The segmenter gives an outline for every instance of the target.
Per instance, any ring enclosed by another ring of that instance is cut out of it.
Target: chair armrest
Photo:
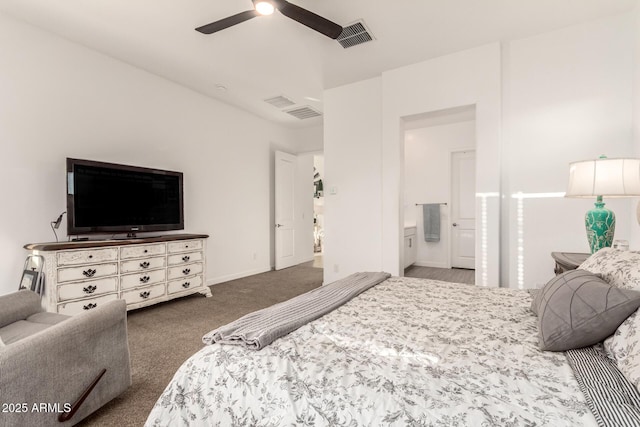
[[[0,395],[9,397],[12,402],[27,402],[29,409],[35,403],[59,404],[61,408],[76,401],[101,370],[106,368],[106,373],[72,419],[65,424],[73,425],[124,391],[131,383],[129,348],[127,339],[126,304],[123,300],[117,300],[79,314],[8,346],[0,354]],[[25,414],[12,414],[12,425],[44,425],[57,424],[58,413],[47,413],[29,412]]]
[[[12,293],[0,296],[0,327],[3,327],[14,322],[25,319],[33,314],[43,311],[41,307],[41,297],[36,293],[29,290],[22,290]]]

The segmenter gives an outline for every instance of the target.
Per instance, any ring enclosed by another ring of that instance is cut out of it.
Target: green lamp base
[[[602,201],[602,196],[598,196],[595,207],[587,212],[585,216],[585,223],[589,245],[592,254],[605,247],[611,247],[612,245],[615,229],[615,216],[612,211],[604,207],[605,204]]]

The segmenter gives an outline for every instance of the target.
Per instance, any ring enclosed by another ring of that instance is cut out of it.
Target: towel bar
[[[431,204],[429,203],[416,203],[415,205],[417,206],[422,205]],[[446,207],[447,203],[445,202],[443,203],[435,203],[433,204],[445,205]]]

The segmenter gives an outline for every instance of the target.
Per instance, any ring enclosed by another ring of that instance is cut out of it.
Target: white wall
[[[324,137],[323,130],[323,125],[297,129],[291,129],[290,132],[295,143],[295,153],[316,153],[323,150],[323,141]]]
[[[502,225],[510,246],[503,259],[503,271],[508,268],[507,282],[513,287],[540,287],[553,277],[553,261],[550,256],[551,251],[589,252],[584,225],[584,213],[593,207],[594,200],[551,197],[545,193],[565,193],[568,180],[568,164],[573,161],[595,158],[602,154],[612,157],[632,156],[633,21],[631,15],[622,15],[575,26],[529,38],[513,41],[504,46],[504,62],[508,63],[503,72],[508,89],[505,94],[505,107],[509,111],[503,141],[503,202],[508,210],[509,220]],[[630,238],[630,200],[605,199],[606,203],[617,215],[616,238]]]
[[[591,204],[587,201],[559,198],[533,198],[545,193],[563,193],[566,189],[569,162],[594,157],[604,153],[611,157],[638,154],[638,142],[632,143],[633,52],[640,43],[634,33],[634,15],[625,14],[578,25],[534,37],[484,46],[383,73],[379,78],[326,91],[331,100],[325,107],[325,156],[328,179],[339,185],[356,162],[358,170],[368,168],[370,172],[340,197],[350,201],[337,203],[342,208],[326,211],[326,224],[360,224],[356,229],[342,228],[343,234],[328,233],[325,258],[355,268],[357,264],[399,275],[403,215],[402,192],[402,120],[408,116],[464,105],[477,105],[477,192],[489,195],[485,210],[480,196],[477,205],[479,223],[486,221],[485,233],[478,231],[476,254],[486,252],[477,262],[476,283],[516,287],[534,287],[554,276],[550,251],[588,251],[582,217]],[[618,215],[617,237],[634,239],[631,209],[636,202],[610,199],[607,203]],[[350,127],[349,120],[355,110],[361,115]],[[338,249],[354,242],[356,250],[349,251]],[[382,237],[375,228],[378,218],[382,221]],[[359,261],[364,254],[369,254],[369,263]],[[354,270],[343,270],[338,275],[343,276]],[[369,151],[364,159],[359,153]],[[512,197],[522,192],[520,200]]]
[[[209,233],[207,282],[213,283],[270,269],[272,254],[272,211],[273,149],[296,152],[295,141],[304,138],[304,133],[290,131],[123,63],[4,16],[0,15],[0,164],[3,207],[0,213],[0,261],[0,295],[16,289],[26,252],[21,248],[25,243],[51,241],[54,237],[48,224],[65,210],[65,157],[74,157],[182,171],[185,177],[185,232]],[[64,239],[66,231],[63,224],[59,231]]]
[[[400,274],[402,255],[402,228],[403,208],[402,197],[404,185],[402,181],[404,162],[402,138],[402,122],[405,118],[421,114],[465,106],[475,105],[476,117],[476,190],[477,194],[476,215],[478,222],[476,244],[476,283],[483,286],[499,286],[499,204],[500,176],[499,172],[501,108],[500,89],[500,46],[495,43],[453,54],[383,73],[383,188],[383,269],[394,274]]]
[[[396,275],[402,274],[403,181],[404,145],[403,120],[415,115],[475,104],[477,121],[476,139],[478,168],[476,181],[479,193],[496,195],[477,205],[485,207],[485,235],[477,240],[477,252],[482,268],[477,271],[477,283],[498,285],[498,225],[500,98],[500,68],[499,45],[493,44],[386,72],[381,77],[329,90],[325,94],[325,158],[327,182],[325,190],[335,185],[340,189],[337,197],[327,196],[325,214],[327,241],[325,252],[325,281],[329,282],[363,268],[387,271]],[[338,272],[331,269],[337,264],[347,265]]]
[[[633,110],[632,114],[633,130],[633,149],[634,157],[640,157],[640,6],[638,6],[633,17],[634,36],[633,40],[634,46],[633,56],[634,62],[633,77]],[[640,202],[637,200],[633,200],[630,215],[631,229],[629,235],[630,246],[636,250],[640,250]]]
[[[381,78],[376,78],[326,91],[324,95],[325,111],[324,126],[325,143],[324,148],[325,165],[324,196],[325,233],[324,256],[324,283],[329,283],[357,271],[380,271],[382,248],[382,214],[381,173],[382,163],[381,140]]]
[[[449,267],[448,257],[450,249],[450,215],[451,171],[450,156],[453,151],[475,147],[475,120],[406,130],[404,140],[404,184],[405,188],[404,199],[404,221],[408,224],[417,224],[417,260],[416,265],[423,266],[445,268]],[[424,228],[422,218],[422,206],[415,206],[424,203],[450,203],[441,208],[441,231],[440,242],[424,242]]]

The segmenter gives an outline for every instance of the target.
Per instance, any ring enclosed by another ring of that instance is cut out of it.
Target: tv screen
[[[67,158],[67,217],[68,221],[67,234],[72,235],[94,233],[122,233],[135,234],[136,232],[178,230],[184,229],[183,200],[183,174],[179,172],[166,171],[133,166]]]

